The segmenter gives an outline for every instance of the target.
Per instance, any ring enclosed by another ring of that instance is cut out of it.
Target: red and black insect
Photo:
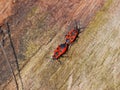
[[[81,31],[79,31],[83,28],[79,28],[77,24],[77,22],[75,22],[76,26],[75,25],[74,29],[72,29],[65,35],[66,43],[67,44],[69,45],[73,43],[76,39]]]
[[[72,29],[74,30],[70,30],[65,37],[66,41],[66,44],[70,45],[73,41],[74,42],[77,37],[79,33],[78,30]]]
[[[57,60],[57,62],[59,58],[64,54],[65,54],[65,53],[68,49],[69,45],[73,43],[76,39],[81,31],[82,28],[78,28],[80,27],[78,26],[76,20],[75,23],[76,25],[73,30],[72,28],[65,36],[65,40],[66,40],[64,44],[62,44],[58,45],[58,46],[54,51],[54,53],[52,57],[53,60]],[[59,60],[59,62],[60,62],[60,61]]]
[[[65,44],[60,44],[54,51],[54,55],[52,57],[53,60],[57,60],[66,52],[68,48],[68,44],[64,43]]]

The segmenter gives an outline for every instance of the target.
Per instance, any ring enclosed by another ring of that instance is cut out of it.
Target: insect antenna
[[[50,62],[53,62],[53,58],[51,56],[50,58]]]
[[[61,64],[63,63],[59,60],[56,60]]]
[[[13,43],[11,36],[10,28],[8,23],[7,21],[7,25],[8,35],[10,42],[13,52],[14,57],[15,59],[18,72],[18,75],[21,83],[22,89],[23,90],[24,90],[24,86],[22,80],[21,74],[20,73],[20,69],[17,56]]]
[[[75,19],[75,29],[78,29],[77,22]]]

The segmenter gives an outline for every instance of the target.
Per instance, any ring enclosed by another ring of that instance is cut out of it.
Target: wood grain
[[[16,49],[18,54],[19,61],[21,68],[21,73],[24,85],[25,90],[119,90],[120,88],[120,69],[119,71],[120,65],[120,26],[120,16],[119,18],[120,10],[120,1],[118,0],[68,0],[64,1],[56,0],[49,0],[47,1],[39,0],[33,4],[29,2],[28,8],[30,4],[31,6],[30,10],[25,9],[25,13],[21,19],[18,15],[18,19],[12,21],[13,40],[15,41],[19,40],[16,45]],[[50,58],[53,52],[57,45],[64,42],[64,35],[68,32],[67,27],[75,20],[81,21],[81,25],[86,27],[82,33],[80,34],[78,39],[71,47],[66,54],[69,57],[64,57],[60,58],[62,65],[56,62],[51,62]],[[15,90],[15,85],[13,80],[10,80],[9,83],[2,87],[0,89],[11,90]],[[14,25],[19,19],[19,27]],[[22,35],[22,37],[19,36]],[[19,82],[19,78],[18,81]]]

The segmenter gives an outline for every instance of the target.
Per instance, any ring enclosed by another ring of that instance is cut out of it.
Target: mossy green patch
[[[31,57],[34,52],[39,48],[34,42],[28,42],[27,45],[27,49],[25,53],[26,58],[27,57]]]
[[[107,0],[107,1],[104,5],[102,9],[102,11],[105,11],[103,12],[108,11],[109,8],[113,2],[113,0]]]
[[[109,9],[112,4],[113,0],[107,0],[107,1],[101,9],[101,10],[97,12],[93,20],[88,27],[82,36],[83,39],[83,36],[86,41],[85,43],[88,44],[86,43],[91,43],[88,41],[91,41],[91,35],[93,35],[93,37],[96,37],[97,34],[96,33],[100,30],[98,29],[102,27],[100,26],[102,26],[108,22],[109,18],[107,15],[110,13],[108,11]],[[87,68],[86,71],[87,75],[90,75],[91,71],[95,68],[93,67],[97,64],[95,63],[94,62],[96,60],[95,55],[93,52],[96,52],[94,51],[93,51],[89,58],[89,61],[84,61],[86,62],[82,64],[77,67],[76,66],[76,70],[79,70],[79,72],[76,72],[76,76],[75,74],[73,77],[73,83],[75,83],[76,77],[79,77],[77,75],[79,75],[80,72],[82,72],[82,68]],[[97,75],[95,75],[101,78],[102,77],[106,77],[104,74],[103,76],[101,75],[102,76]],[[96,87],[95,88],[100,85],[98,84],[100,83],[97,83],[97,84],[92,87]],[[112,87],[113,87],[111,83],[108,84]],[[103,47],[105,45],[101,46],[102,44],[98,46],[99,48],[99,46]],[[104,53],[106,54],[107,57],[108,55],[108,53]],[[106,59],[105,55],[103,58]],[[104,70],[103,72],[107,71],[108,70]],[[76,63],[78,62],[77,60]],[[93,63],[90,62],[92,62],[93,60]],[[92,61],[90,61],[91,59]],[[95,65],[93,65],[94,63]]]
[[[82,36],[83,36],[83,37],[86,41],[87,42],[86,44],[87,46],[87,43],[88,43],[94,40],[94,36],[95,38],[97,34],[100,30],[104,30],[99,28],[103,27],[101,26],[105,26],[103,25],[106,24],[108,22],[109,18],[108,15],[109,17],[109,11],[108,10],[112,4],[113,0],[110,0],[106,1],[104,5],[101,9],[102,10],[99,10],[93,18],[93,19],[90,23],[88,27],[87,29],[86,27],[86,29]]]
[[[45,21],[46,19],[49,15],[49,13],[48,12],[41,14],[40,20],[39,18],[37,21],[37,27],[39,28],[43,28],[45,25]]]
[[[28,18],[29,16],[29,18],[33,16],[35,13],[37,9],[37,8],[38,7],[34,6],[27,15]]]
[[[90,29],[88,33],[93,32],[91,29],[95,29],[94,30],[105,24],[108,20],[108,17],[105,17],[108,12],[108,10],[113,1],[114,0],[108,0],[104,5],[101,10],[97,12],[94,19],[90,24],[89,27],[91,27],[87,29]]]

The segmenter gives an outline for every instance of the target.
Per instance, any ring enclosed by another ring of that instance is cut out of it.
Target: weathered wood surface
[[[64,0],[66,1],[54,0],[44,1],[39,0],[34,3],[28,0],[24,4],[21,8],[17,15],[11,17],[11,25],[13,37],[21,68],[21,73],[24,85],[25,90],[120,90],[120,50],[120,16],[119,18],[120,12],[120,0]],[[71,47],[66,54],[69,57],[64,57],[60,59],[62,61],[62,65],[56,62],[50,62],[50,58],[53,52],[57,45],[64,42],[64,35],[68,32],[67,27],[74,19],[81,20],[81,25],[86,27],[82,33],[79,36],[78,40]],[[9,83],[5,83],[1,85],[0,89],[11,90],[15,90],[15,84],[13,80],[8,79]],[[24,10],[23,6],[26,8]],[[20,12],[23,13],[24,14],[20,14]]]
[[[5,19],[10,16],[12,15],[13,11],[12,9],[14,4],[14,0],[0,0],[0,25],[2,25]]]

